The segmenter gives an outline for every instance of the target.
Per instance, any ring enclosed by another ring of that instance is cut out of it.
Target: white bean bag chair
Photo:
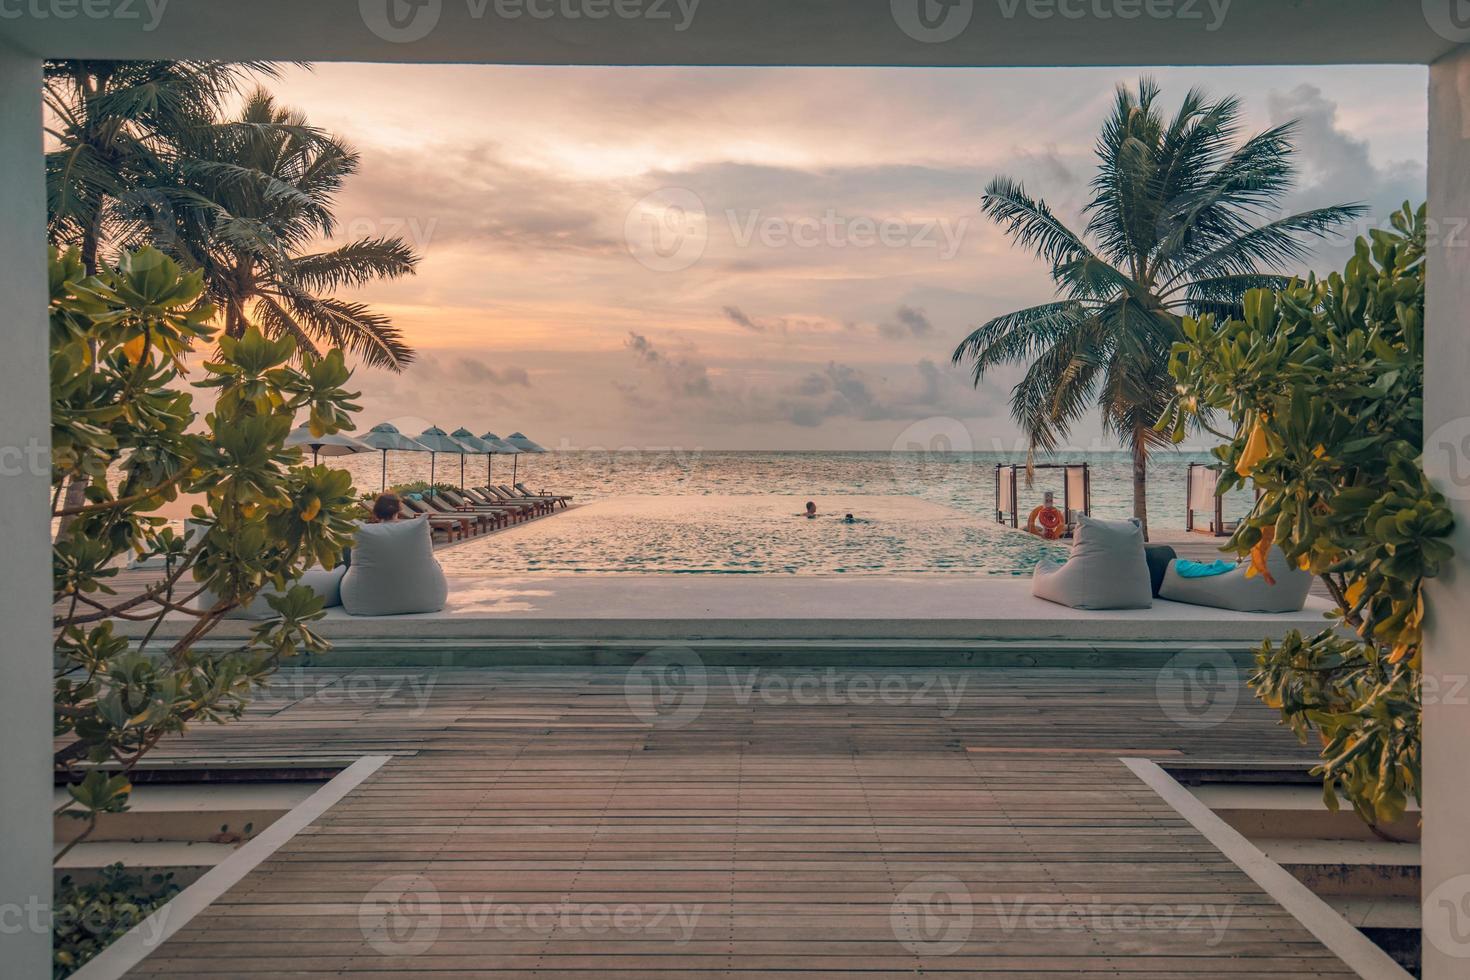
[[[352,563],[341,583],[342,605],[347,613],[357,616],[382,616],[437,612],[443,609],[447,601],[448,587],[443,571],[433,553],[430,523],[426,520],[403,520],[389,523],[359,525],[352,553]]]
[[[1267,566],[1277,584],[1269,584],[1263,576],[1246,577],[1248,565],[1244,564],[1225,574],[1196,578],[1186,578],[1179,575],[1172,561],[1166,570],[1159,594],[1161,598],[1172,601],[1242,612],[1269,613],[1299,612],[1304,608],[1312,582],[1312,574],[1292,566],[1281,548],[1272,548],[1267,559]]]
[[[1033,593],[1036,597],[1072,608],[1094,610],[1151,608],[1153,596],[1142,528],[1137,520],[1107,521],[1079,515],[1072,554],[1067,562],[1043,561],[1037,565],[1033,578]]]

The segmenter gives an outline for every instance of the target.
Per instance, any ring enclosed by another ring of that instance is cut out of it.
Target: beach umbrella
[[[518,455],[520,451],[493,433],[487,433],[480,437],[481,441],[493,447],[493,453],[487,457],[487,479],[493,482],[493,455]]]
[[[382,490],[386,492],[386,477],[387,455],[390,450],[413,452],[430,452],[428,447],[400,433],[396,427],[389,423],[382,423],[372,428],[360,441],[382,453]]]
[[[515,432],[504,441],[516,448],[520,454],[545,454],[547,450],[519,432]],[[518,455],[513,464],[513,486],[516,479],[516,470],[518,466]]]
[[[489,460],[495,451],[494,447],[485,440],[474,435],[467,429],[462,427],[451,433],[451,437],[470,449],[476,454],[485,454]],[[461,455],[461,474],[460,487],[462,492],[465,485],[465,457]]]
[[[430,494],[432,495],[435,481],[435,463],[437,454],[444,453],[462,456],[474,454],[474,450],[450,436],[442,428],[432,426],[414,438],[430,451],[431,461]]]
[[[320,456],[341,456],[373,451],[371,447],[351,436],[341,433],[319,436],[312,434],[308,426],[302,426],[293,430],[286,438],[285,444],[289,446],[308,447],[313,451],[313,466],[317,463]]]

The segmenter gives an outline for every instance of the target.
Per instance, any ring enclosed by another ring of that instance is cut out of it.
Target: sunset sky
[[[955,428],[933,419],[959,418],[978,449],[1009,448],[1018,436],[1005,402],[1018,372],[994,376],[978,392],[948,359],[958,339],[994,315],[1051,298],[1044,266],[1006,241],[976,210],[983,187],[996,174],[1014,175],[1075,224],[1094,168],[1092,145],[1117,81],[1136,82],[1139,70],[609,69],[324,65],[288,69],[268,86],[282,101],[357,146],[363,167],[338,200],[341,238],[399,234],[423,255],[418,276],[361,290],[358,296],[393,316],[421,357],[404,375],[360,369],[364,426],[387,419],[527,433],[548,446],[569,448],[888,449],[901,439]],[[1171,110],[1191,84],[1244,97],[1250,131],[1298,117],[1302,181],[1290,208],[1364,200],[1378,221],[1400,201],[1424,197],[1426,72],[1418,68],[1300,69],[1155,70]],[[1099,427],[1092,420],[1073,435],[1076,448],[1094,448]],[[1317,267],[1341,265],[1345,244],[1321,252]],[[684,217],[658,227],[670,203],[685,206]]]

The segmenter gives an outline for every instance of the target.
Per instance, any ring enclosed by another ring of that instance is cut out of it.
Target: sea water
[[[654,572],[892,574],[946,571],[1005,575],[1028,574],[1038,559],[1060,551],[995,522],[995,465],[1020,460],[1000,453],[649,451],[579,451],[519,457],[514,466],[517,479],[533,490],[550,489],[596,507],[446,550],[441,556],[451,572]],[[1208,455],[1166,452],[1151,463],[1148,496],[1151,528],[1161,532],[1183,531],[1187,464],[1208,461]],[[1088,463],[1091,468],[1092,510],[1097,517],[1122,518],[1132,514],[1132,464],[1125,453],[1091,453],[1047,461]],[[427,454],[390,453],[387,478],[390,484],[430,478]],[[374,454],[323,460],[352,471],[360,489],[378,489],[383,457]],[[1061,471],[1038,470],[1031,488],[1020,485],[1021,519],[1052,489],[1061,505]],[[434,462],[434,477],[441,482],[460,483],[460,458],[441,455]],[[486,483],[486,457],[465,459],[465,481],[472,486]],[[512,460],[497,456],[490,471],[496,483],[511,483]],[[1226,517],[1238,517],[1249,508],[1244,493],[1226,497]],[[796,516],[805,500],[819,501],[820,520],[808,523]],[[840,520],[851,506],[862,523],[847,525]],[[1207,502],[1196,519],[1209,520]]]

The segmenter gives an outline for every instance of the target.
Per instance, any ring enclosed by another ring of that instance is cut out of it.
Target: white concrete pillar
[[[1431,584],[1425,659],[1423,876],[1425,980],[1459,980],[1470,975],[1470,760],[1470,614],[1470,225],[1470,49],[1461,49],[1430,66],[1428,195],[1432,237],[1427,274],[1426,379],[1426,469],[1456,509],[1457,529],[1452,542],[1458,554],[1444,575]]]
[[[51,885],[51,682],[49,497],[49,420],[44,168],[42,154],[40,61],[0,46],[0,733],[0,949],[0,972],[10,978],[50,976],[50,943],[47,920],[36,916],[37,907],[49,906]]]

